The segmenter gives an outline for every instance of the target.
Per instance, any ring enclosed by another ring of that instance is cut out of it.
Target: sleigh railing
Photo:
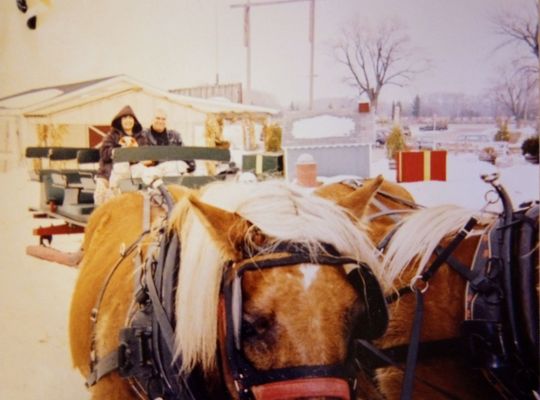
[[[123,148],[118,148],[113,151],[113,159],[114,163],[126,162],[133,163],[148,161],[160,162],[173,161],[183,161],[194,160],[197,164],[195,172],[191,174],[180,173],[173,176],[163,176],[161,178],[165,184],[176,184],[192,188],[198,188],[208,183],[218,180],[224,180],[229,174],[234,174],[237,170],[229,164],[231,157],[229,149],[190,146],[141,146],[143,147]],[[122,192],[136,191],[144,188],[147,184],[140,178],[129,177],[120,180],[118,186]],[[207,167],[207,163],[212,163],[220,173],[212,175]]]

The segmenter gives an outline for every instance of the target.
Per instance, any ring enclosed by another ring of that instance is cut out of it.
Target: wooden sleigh
[[[83,233],[89,217],[96,207],[94,203],[95,179],[99,158],[99,150],[91,148],[61,147],[27,147],[25,157],[33,164],[29,171],[31,180],[40,184],[40,193],[38,205],[29,209],[35,219],[49,219],[63,222],[38,227],[33,230],[33,234],[39,237],[39,245],[27,246],[27,255],[72,266],[77,264],[80,258],[79,254],[62,252],[50,247],[53,237],[58,235]],[[224,180],[238,171],[230,161],[230,153],[228,149],[200,147],[151,146],[115,149],[113,156],[113,163],[128,163],[132,164],[144,161],[156,162],[194,160],[197,164],[197,170],[210,170],[203,167],[209,162],[218,166],[219,173],[214,175],[206,174],[179,174],[175,176],[166,176],[161,178],[165,184],[176,184],[191,188],[197,188],[216,180]],[[145,190],[149,185],[140,178],[127,177],[119,182],[118,188],[122,192]]]

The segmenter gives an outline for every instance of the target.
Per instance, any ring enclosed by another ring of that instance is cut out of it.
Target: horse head
[[[182,244],[182,256],[176,301],[177,311],[176,341],[177,353],[182,359],[184,373],[188,373],[199,364],[208,375],[222,368],[226,386],[233,398],[249,398],[266,399],[298,397],[305,398],[350,398],[354,393],[355,371],[351,362],[352,341],[359,337],[372,339],[383,334],[387,322],[386,307],[378,284],[377,265],[374,249],[363,231],[356,226],[342,208],[327,200],[300,192],[282,183],[253,184],[226,184],[212,185],[200,196],[191,195],[178,205],[174,222]]]

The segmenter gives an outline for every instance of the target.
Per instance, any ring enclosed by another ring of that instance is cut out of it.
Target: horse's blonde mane
[[[382,268],[386,279],[392,282],[399,276],[410,263],[418,261],[415,275],[422,273],[435,249],[445,237],[455,234],[468,222],[471,217],[476,217],[480,224],[486,224],[493,220],[493,215],[482,214],[479,212],[452,205],[444,205],[420,210],[412,213],[405,218],[388,244],[384,256]],[[472,231],[469,236],[476,233]]]
[[[276,241],[269,246],[268,252],[281,241],[293,241],[305,243],[312,251],[316,251],[320,242],[330,243],[343,255],[368,263],[377,276],[379,271],[376,251],[362,229],[354,224],[344,210],[333,203],[312,194],[307,194],[281,181],[268,181],[259,183],[220,182],[208,185],[201,194],[201,199],[205,202],[237,214],[250,221],[264,233]],[[221,279],[225,259],[186,199],[177,204],[172,220],[180,233],[181,247],[181,264],[176,299],[176,354],[182,357],[183,371],[189,371],[199,362],[206,371],[214,366],[217,346],[217,312]]]

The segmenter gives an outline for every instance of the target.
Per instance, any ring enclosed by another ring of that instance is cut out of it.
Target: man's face
[[[165,131],[166,127],[166,117],[165,115],[161,113],[157,113],[154,118],[152,125],[153,130],[157,132],[161,132]]]

